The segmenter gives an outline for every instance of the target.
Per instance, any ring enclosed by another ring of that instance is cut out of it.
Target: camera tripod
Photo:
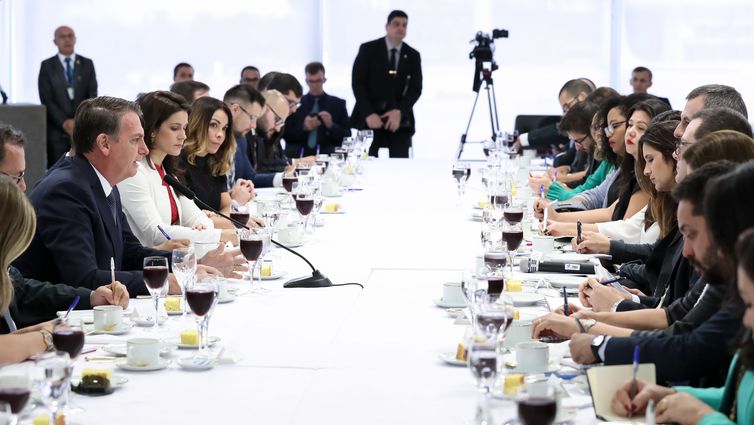
[[[494,88],[494,83],[492,77],[492,69],[482,68],[480,71],[481,65],[479,64],[476,71],[477,77],[481,71],[481,79],[475,80],[474,88],[476,93],[465,132],[462,135],[457,150],[456,159],[460,159],[463,152],[464,147],[467,142],[467,137],[471,124],[479,96],[481,83],[484,82],[484,89],[487,93],[487,97],[489,110],[489,115],[492,134],[492,141],[496,140],[499,129],[499,123],[496,99]],[[475,143],[482,143],[480,142],[472,142]]]

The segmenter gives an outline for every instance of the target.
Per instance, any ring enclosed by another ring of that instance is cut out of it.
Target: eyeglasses
[[[258,118],[259,117],[250,113],[244,108],[239,104],[236,104],[240,109],[243,112],[250,118],[252,122],[255,122]]]
[[[571,139],[575,144],[582,145],[585,140],[585,139],[589,137],[589,135],[586,135],[579,139]]]
[[[681,140],[676,140],[675,143],[675,155],[680,157],[682,149],[691,145],[693,143]]]
[[[268,107],[268,108],[273,114],[276,118],[275,122],[274,123],[275,126],[280,126],[284,125],[285,121],[282,117],[275,112],[274,109]]]
[[[609,137],[610,136],[612,136],[617,128],[626,123],[626,120],[622,120],[624,121],[620,121],[608,124],[606,128],[604,130],[605,135]]]
[[[0,174],[7,176],[17,185],[21,182],[20,181],[24,179],[25,174],[25,170],[21,172],[17,175],[11,175],[4,172],[0,171]]]
[[[298,109],[298,108],[300,105],[300,101],[298,101],[288,100],[288,102],[289,108]]]

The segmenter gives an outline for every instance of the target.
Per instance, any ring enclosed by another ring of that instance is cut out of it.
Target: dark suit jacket
[[[366,117],[373,113],[381,114],[389,110],[396,109],[401,110],[401,128],[406,128],[413,134],[415,130],[415,122],[412,108],[421,95],[422,87],[422,81],[421,60],[419,52],[403,42],[396,76],[389,75],[388,70],[389,65],[387,45],[384,37],[361,45],[353,66],[352,75],[352,86],[356,102],[351,118],[351,126],[360,129],[366,129]]]
[[[57,311],[66,310],[77,295],[81,297],[76,309],[91,309],[90,298],[91,290],[86,288],[76,288],[66,285],[57,285],[30,279],[25,279],[17,269],[10,267],[9,273],[14,289],[13,299],[9,307],[9,312],[18,329],[34,325],[55,318]],[[0,334],[9,334],[9,328],[0,315]]]
[[[334,148],[341,146],[343,138],[352,135],[345,100],[325,93],[319,99],[319,111],[326,111],[331,114],[333,123],[329,129],[322,123],[316,130],[320,154],[329,154],[334,152]],[[285,124],[283,137],[286,142],[285,153],[288,158],[297,158],[301,156],[301,149],[304,148],[303,156],[316,155],[317,148],[309,148],[307,144],[310,132],[304,131],[303,124],[305,119],[313,109],[314,97],[310,94],[305,94],[301,100],[301,104],[294,114],[288,117]]]
[[[132,233],[121,208],[120,197],[116,186],[113,191],[119,216],[117,224],[113,219],[100,182],[93,168],[84,156],[76,155],[68,161],[62,163],[35,187],[29,196],[37,215],[37,229],[31,245],[14,264],[25,277],[52,282],[66,282],[71,285],[93,289],[110,283],[110,257],[115,259],[116,279],[126,285],[131,296],[148,294],[141,271],[144,257],[153,255],[170,256],[168,252],[143,247]]]
[[[55,140],[68,140],[68,136],[64,131],[62,125],[64,120],[74,118],[75,112],[80,103],[87,99],[97,97],[97,83],[95,70],[92,60],[77,54],[74,66],[74,99],[70,100],[68,96],[65,70],[57,55],[42,61],[38,79],[38,89],[41,103],[47,108],[47,119],[48,139]]]
[[[234,159],[235,171],[235,179],[243,178],[242,179],[252,180],[256,188],[273,187],[274,173],[257,173],[251,162],[251,152],[246,137],[236,136],[237,148]]]

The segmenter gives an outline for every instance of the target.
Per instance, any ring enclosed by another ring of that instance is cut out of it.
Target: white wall
[[[55,53],[52,37],[54,29],[63,23],[74,27],[78,38],[77,51],[95,61],[101,93],[133,99],[138,92],[167,88],[172,81],[172,68],[179,61],[191,62],[196,70],[195,78],[210,85],[216,98],[238,80],[241,67],[251,63],[264,71],[277,70],[293,73],[303,82],[303,66],[311,60],[322,60],[327,68],[327,91],[347,99],[349,110],[354,106],[350,85],[351,65],[360,43],[384,35],[385,18],[391,9],[402,8],[410,15],[407,42],[422,52],[425,92],[416,107],[417,125],[414,155],[418,158],[451,158],[466,124],[474,95],[471,88],[474,61],[468,60],[469,41],[478,30],[510,29],[510,38],[496,41],[496,58],[501,69],[494,73],[502,129],[511,129],[516,114],[559,114],[555,93],[566,79],[585,76],[604,86],[612,83],[617,90],[627,92],[630,69],[641,64],[654,70],[653,93],[668,97],[677,109],[683,106],[685,93],[697,85],[713,82],[734,85],[754,106],[754,55],[754,4],[743,0],[676,0],[660,2],[653,0],[446,0],[401,2],[390,0],[355,1],[351,0],[134,0],[127,2],[72,0],[0,0],[0,83],[16,102],[38,102],[36,82],[40,62]],[[469,137],[472,141],[490,136],[486,105],[480,103]],[[613,27],[617,42],[610,44]]]

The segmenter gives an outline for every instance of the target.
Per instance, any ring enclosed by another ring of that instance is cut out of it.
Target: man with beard
[[[570,348],[573,359],[582,365],[603,361],[606,365],[632,363],[634,346],[641,346],[641,362],[656,363],[658,382],[705,382],[711,384],[721,377],[729,360],[728,341],[735,336],[740,328],[741,311],[738,307],[728,306],[720,308],[726,285],[732,278],[717,268],[716,249],[707,237],[708,229],[703,212],[703,202],[706,182],[733,169],[733,164],[728,162],[715,162],[701,167],[681,182],[672,193],[678,203],[678,226],[684,238],[683,254],[703,276],[685,296],[666,308],[614,313],[595,313],[577,309],[576,318],[551,314],[535,320],[534,337],[548,333],[571,338]],[[593,287],[604,288],[595,281]]]

